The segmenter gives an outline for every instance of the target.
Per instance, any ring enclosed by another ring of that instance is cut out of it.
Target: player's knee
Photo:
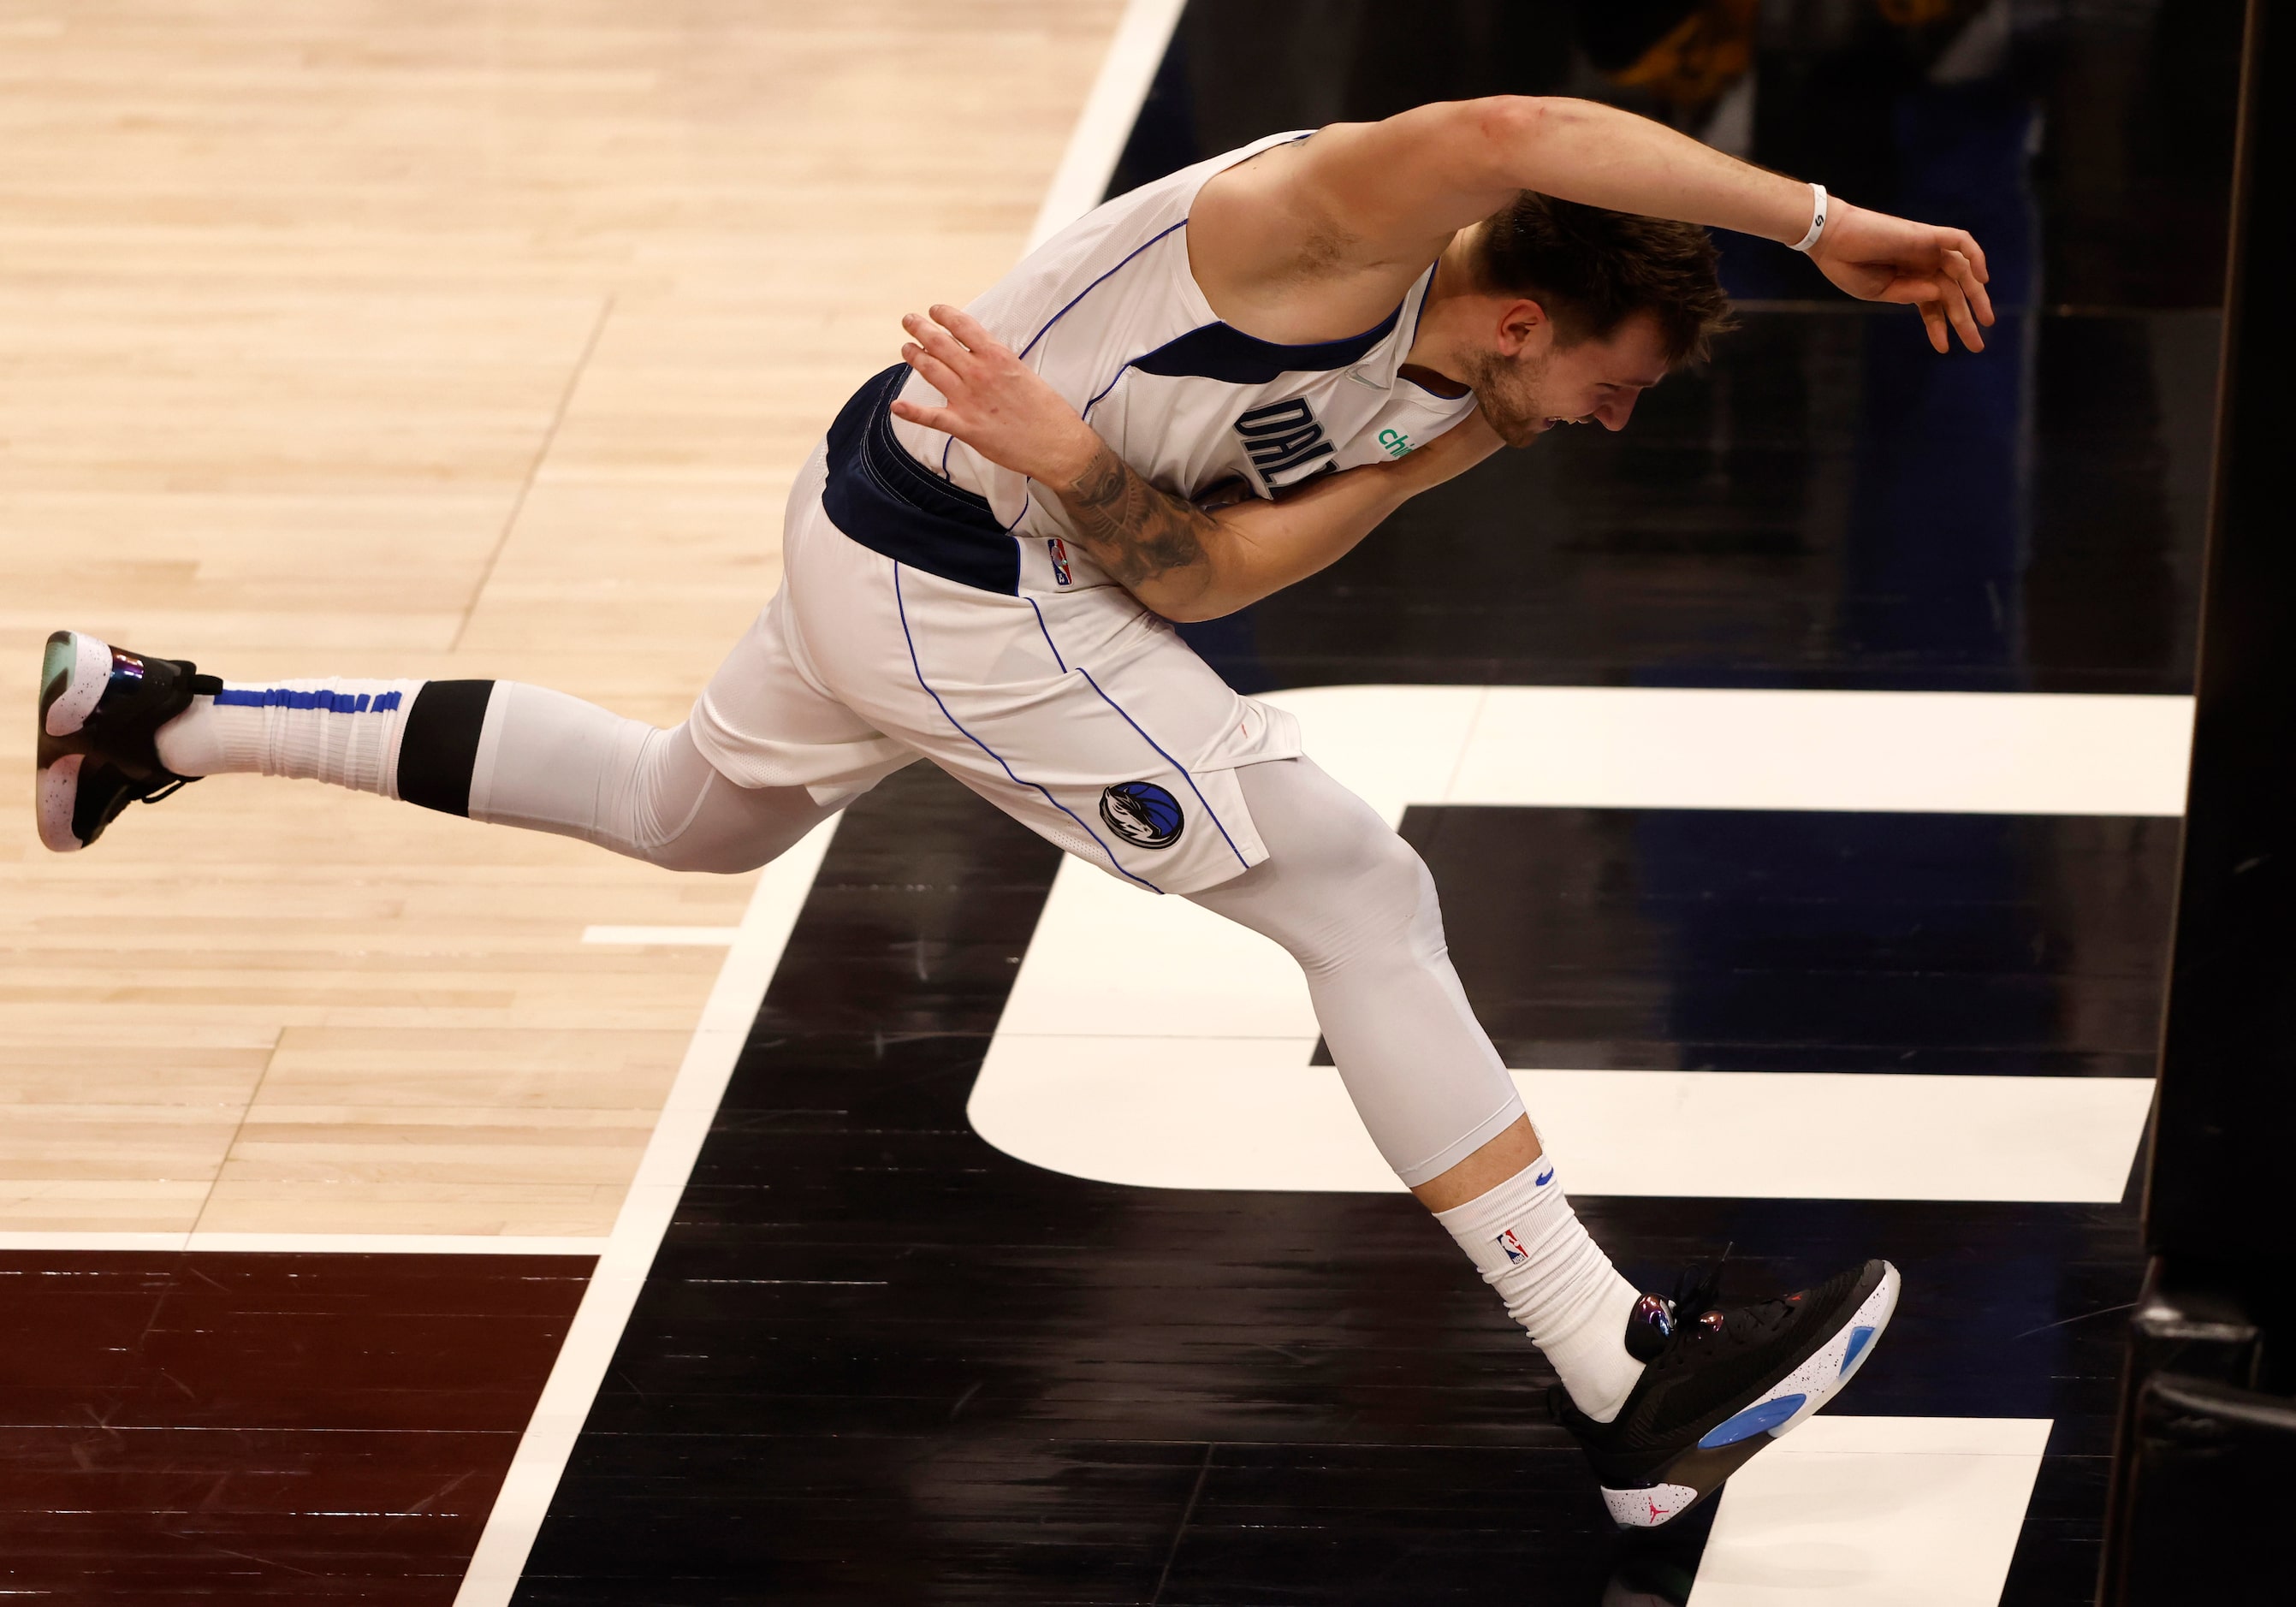
[[[1385,928],[1405,928],[1420,922],[1433,909],[1433,880],[1418,853],[1397,833],[1388,831],[1367,839],[1356,848],[1349,900],[1362,910],[1367,919]]]
[[[734,841],[696,841],[684,837],[643,846],[639,856],[654,865],[672,871],[734,874],[758,870],[776,857],[777,846]]]
[[[669,870],[732,874],[757,870],[776,858],[792,839],[794,824],[741,806],[750,799],[720,779],[712,779],[681,819],[670,824],[651,823],[636,843],[638,855],[655,865]]]
[[[668,869],[730,874],[753,871],[771,863],[847,800],[843,796],[819,802],[806,787],[743,788],[701,764],[698,777],[687,775],[681,784],[657,789],[639,815],[636,850],[640,857]]]
[[[1417,853],[1396,833],[1382,829],[1332,847],[1324,856],[1324,874],[1315,877],[1316,909],[1312,918],[1297,923],[1300,939],[1291,945],[1296,958],[1311,972],[1329,973],[1366,959],[1391,959],[1423,949],[1429,933],[1440,943],[1432,880]]]

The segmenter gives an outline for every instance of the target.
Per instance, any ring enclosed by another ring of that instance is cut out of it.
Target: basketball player
[[[1448,962],[1434,887],[1413,850],[1305,755],[1292,717],[1231,692],[1168,623],[1225,615],[1335,561],[1406,498],[1562,422],[1626,426],[1640,397],[1727,323],[1705,225],[1792,243],[1850,294],[1915,306],[1939,351],[1991,321],[1983,256],[1968,234],[1864,211],[1614,110],[1573,101],[1505,98],[1423,107],[1386,121],[1268,138],[1112,200],[1055,236],[970,307],[909,316],[904,361],[861,386],[802,469],[787,506],[784,583],[676,728],[664,732],[535,685],[477,680],[228,682],[66,631],[51,639],[43,673],[37,808],[42,840],[61,852],[91,844],[126,805],[226,771],[313,778],[487,821],[566,834],[672,868],[735,873],[759,867],[891,772],[926,757],[1041,835],[1144,891],[1184,896],[1275,939],[1301,963],[1340,1074],[1383,1156],[1472,1260],[1559,1375],[1551,1409],[1584,1445],[1618,1523],[1664,1525],[1833,1396],[1864,1360],[1896,1305],[1898,1273],[1874,1259],[1803,1292],[1724,1309],[1709,1282],[1665,1299],[1628,1283],[1587,1234]]]

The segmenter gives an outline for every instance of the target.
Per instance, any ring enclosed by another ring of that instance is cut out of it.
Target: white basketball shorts
[[[1172,630],[1120,587],[1067,565],[1070,577],[1099,583],[983,590],[886,555],[882,521],[906,517],[906,504],[880,504],[870,516],[876,543],[866,546],[840,529],[824,504],[829,461],[818,447],[793,487],[785,523],[783,585],[715,674],[692,711],[690,728],[699,749],[723,775],[746,787],[806,785],[824,803],[850,799],[920,756],[928,758],[1046,839],[1123,880],[1157,892],[1188,893],[1220,883],[1267,857],[1234,773],[1243,765],[1296,756],[1301,750],[1293,717],[1234,693]]]

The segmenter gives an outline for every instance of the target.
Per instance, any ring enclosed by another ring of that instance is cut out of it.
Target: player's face
[[[1560,344],[1550,322],[1542,321],[1514,332],[1503,331],[1497,349],[1488,352],[1472,383],[1482,410],[1500,437],[1514,447],[1525,447],[1558,424],[1598,422],[1613,430],[1625,427],[1642,392],[1658,384],[1669,368],[1655,319],[1640,314],[1628,320],[1608,338]]]

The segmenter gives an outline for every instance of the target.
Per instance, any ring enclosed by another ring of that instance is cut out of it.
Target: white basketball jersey
[[[1430,266],[1386,320],[1354,338],[1291,346],[1259,340],[1226,324],[1210,308],[1188,264],[1187,217],[1199,190],[1215,173],[1275,145],[1307,136],[1282,134],[1188,168],[1105,203],[1046,242],[967,309],[1056,388],[1123,459],[1158,488],[1191,499],[1236,479],[1262,497],[1318,475],[1402,455],[1467,416],[1474,398],[1441,397],[1399,375],[1433,272]],[[891,434],[907,453],[953,488],[985,498],[996,522],[1021,542],[1020,590],[1046,590],[1108,583],[1078,551],[1052,542],[1074,533],[1054,497],[946,435],[894,418]],[[941,398],[913,374],[900,394],[929,406]]]

